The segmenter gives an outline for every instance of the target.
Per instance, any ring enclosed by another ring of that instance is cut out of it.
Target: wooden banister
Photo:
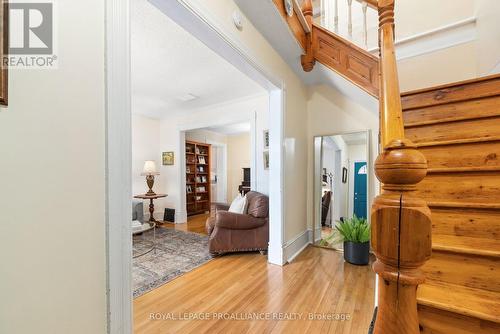
[[[425,278],[420,268],[431,256],[431,214],[426,202],[416,196],[416,186],[427,174],[427,161],[423,155],[411,141],[405,138],[394,42],[394,0],[378,0],[379,12],[380,78],[380,122],[382,151],[375,163],[375,172],[382,185],[383,192],[375,198],[371,213],[372,232],[371,245],[377,259],[373,266],[374,271],[379,275],[378,293],[379,307],[375,324],[374,334],[419,334],[416,292],[417,286],[424,282]]]
[[[404,128],[398,76],[394,42],[394,0],[383,0],[379,3],[386,6],[379,8],[379,37],[380,59],[380,87],[379,102],[381,118],[381,132],[382,136],[381,141],[383,148],[393,139],[399,139],[404,138]]]

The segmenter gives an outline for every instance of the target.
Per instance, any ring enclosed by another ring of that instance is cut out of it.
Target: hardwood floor
[[[205,223],[210,214],[201,214],[197,215],[188,217],[188,221],[184,224],[177,224],[165,222],[161,224],[161,227],[167,228],[171,228],[179,230],[193,232],[202,234],[206,235],[205,227]]]
[[[374,293],[375,277],[370,266],[355,266],[345,263],[341,253],[309,246],[292,263],[282,267],[266,263],[268,258],[257,253],[235,254],[217,258],[198,268],[134,300],[134,325],[136,334],[173,333],[349,333],[367,333],[374,306]],[[348,316],[350,320],[309,319],[310,314],[325,317]],[[241,320],[233,319],[214,319],[218,317],[247,317],[252,314],[260,319]],[[189,319],[189,315],[201,317],[207,313],[208,320]],[[280,320],[275,319],[280,315],[296,318]]]

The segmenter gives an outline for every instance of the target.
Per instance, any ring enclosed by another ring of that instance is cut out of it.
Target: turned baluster
[[[419,334],[416,293],[418,285],[424,282],[425,278],[420,268],[431,256],[431,214],[426,202],[417,196],[416,186],[427,174],[427,163],[425,158],[411,141],[405,138],[394,44],[394,0],[379,0],[380,82],[380,117],[381,139],[383,150],[375,162],[375,172],[382,185],[382,193],[374,199],[371,214],[372,231],[371,245],[377,259],[373,266],[374,271],[379,275],[378,294],[379,308],[374,330],[374,334]]]
[[[348,6],[348,32],[350,37],[352,37],[352,0],[347,0]]]
[[[363,20],[363,30],[364,36],[363,34],[364,39],[364,43],[366,47],[368,43],[368,37],[367,18],[367,13],[368,3],[365,1],[362,2]]]
[[[334,25],[335,31],[338,31],[339,23],[339,13],[338,4],[338,0],[334,0]]]
[[[312,35],[313,11],[312,0],[304,0],[302,7],[302,12],[311,31],[306,34],[305,49],[306,47],[305,54],[301,56],[301,63],[304,71],[309,72],[312,70],[315,64],[315,60],[313,51],[312,40]]]

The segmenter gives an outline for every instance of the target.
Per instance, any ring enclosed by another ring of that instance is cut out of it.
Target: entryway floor
[[[282,267],[268,264],[266,257],[256,253],[246,253],[222,256],[134,300],[134,325],[136,334],[169,333],[341,333],[366,334],[373,314],[375,275],[369,266],[356,266],[345,263],[341,253],[315,247],[308,246],[293,262]]]

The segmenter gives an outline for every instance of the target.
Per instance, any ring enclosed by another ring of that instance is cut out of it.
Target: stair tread
[[[457,208],[461,208],[480,209],[499,210],[500,208],[500,204],[495,203],[467,202],[444,201],[427,201],[427,205],[430,207],[434,207]]]
[[[428,174],[441,173],[455,173],[478,172],[495,172],[500,171],[500,166],[463,166],[461,167],[445,167],[429,168],[427,171]]]
[[[443,285],[436,283],[426,283],[420,285],[417,292],[417,299],[419,304],[428,306],[464,315],[498,323],[500,323],[500,293],[465,287],[451,284]]]
[[[476,143],[492,142],[496,142],[500,141],[500,136],[488,136],[484,137],[479,137],[462,139],[444,140],[424,141],[416,143],[415,143],[417,147],[443,146],[450,145],[456,145]]]
[[[439,235],[433,234],[433,250],[446,251],[458,253],[474,254],[475,255],[495,257],[500,257],[500,240],[482,238],[448,235]]]

